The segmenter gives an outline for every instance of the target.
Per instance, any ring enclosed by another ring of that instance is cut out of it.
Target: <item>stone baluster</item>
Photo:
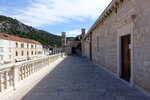
[[[30,77],[31,73],[31,67],[32,63],[30,63],[28,70],[28,74]]]
[[[31,62],[28,67],[28,76],[32,75],[30,74],[31,72]]]
[[[22,73],[23,72],[21,72],[20,76],[19,74],[20,72],[18,71],[22,71],[22,69],[22,67],[20,67],[21,70],[19,70],[19,68],[14,66],[13,67],[13,71],[12,69],[13,75],[12,73],[13,77],[13,84],[14,90],[16,90],[16,86],[17,86],[19,82],[19,78]],[[22,78],[23,78],[23,77],[22,76]]]
[[[32,64],[32,68],[31,66],[32,70],[32,75],[34,72],[34,61]]]
[[[9,86],[12,86],[12,82],[13,84],[12,79],[12,70],[10,70],[8,74],[9,78]]]
[[[44,59],[42,59],[42,69],[44,66]]]
[[[50,66],[51,61],[50,57],[48,57],[49,63]]]
[[[31,76],[30,75],[30,64],[28,64],[27,67],[27,77]]]
[[[30,64],[28,64],[27,67],[27,77],[31,76],[30,75]]]
[[[29,75],[33,74],[32,73],[32,64],[31,62],[29,69]]]
[[[4,73],[2,71],[0,74],[0,91],[2,92],[4,89]]]
[[[8,71],[5,71],[5,88],[6,90],[9,86],[9,78]]]
[[[27,76],[27,69],[28,65],[24,65],[25,71],[25,79]]]
[[[37,65],[35,61],[34,63],[34,67],[33,65],[34,74],[36,71],[36,65]]]
[[[21,73],[22,81],[24,78],[24,69],[22,65],[21,67]]]
[[[20,69],[21,74],[20,74],[21,76],[21,80],[25,79],[22,77],[24,77],[23,74],[23,66],[21,66]]]
[[[23,65],[21,71],[22,69],[22,81],[24,78],[24,67]]]
[[[23,77],[25,80],[26,75],[25,77],[26,70],[24,65],[23,68]]]
[[[18,78],[20,82],[22,80],[21,69],[22,68],[19,68],[18,73]]]
[[[31,68],[30,71],[31,69],[31,74],[33,74],[33,61],[31,64]]]

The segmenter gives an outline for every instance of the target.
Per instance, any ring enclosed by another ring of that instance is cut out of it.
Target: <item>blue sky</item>
[[[38,29],[44,30],[54,34],[59,35],[64,31],[66,32],[68,37],[79,35],[81,32],[80,33],[81,28],[86,28],[87,32],[89,29],[96,20],[104,10],[111,1],[112,0],[0,0],[0,14],[2,15],[9,16],[18,20],[26,24],[34,27]]]

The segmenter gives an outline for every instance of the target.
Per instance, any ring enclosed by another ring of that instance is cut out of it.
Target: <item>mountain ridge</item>
[[[61,36],[58,36],[43,30],[39,30],[35,28],[34,28],[31,26],[26,25],[23,23],[17,20],[10,17],[5,17],[7,16],[0,15],[0,32],[5,33],[9,33],[7,34],[18,36],[24,38],[32,39],[37,41],[41,43],[44,47],[51,47],[51,46],[53,47],[58,46],[56,47],[61,47]]]

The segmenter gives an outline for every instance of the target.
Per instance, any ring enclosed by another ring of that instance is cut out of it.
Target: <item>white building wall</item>
[[[17,61],[24,59],[25,60],[29,59],[33,59],[33,58],[42,56],[42,53],[43,49],[42,45],[35,44],[22,42],[15,41],[15,45],[14,49],[15,47],[14,52],[14,61],[13,61],[14,63],[17,59]],[[21,47],[21,44],[25,45],[23,46],[25,47]],[[18,55],[16,55],[16,52],[18,52]],[[19,46],[16,46],[16,42],[18,45]],[[23,51],[23,56],[22,54]],[[28,56],[27,54],[28,51]]]
[[[8,40],[6,40],[0,39],[0,64],[11,62],[13,61],[13,57],[14,47],[13,49],[14,45],[14,41]]]

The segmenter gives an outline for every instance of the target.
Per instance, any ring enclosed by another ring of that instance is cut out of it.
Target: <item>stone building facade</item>
[[[96,21],[87,33],[83,40],[82,41],[82,55],[83,55],[90,59],[94,62],[102,66],[112,72],[119,77],[125,80],[130,83],[130,84],[147,92],[150,93],[150,77],[149,79],[150,73],[150,0],[112,0],[112,1],[105,10]]]
[[[54,49],[53,47],[52,53],[55,54],[61,53],[65,51],[64,50],[63,48],[59,48],[55,47]]]
[[[37,41],[29,39],[22,38],[17,36],[13,36],[5,33],[0,33],[0,64],[13,63],[17,62],[31,59],[36,58],[42,56],[42,52],[43,48],[42,44]]]
[[[70,55],[82,55],[82,44],[81,46],[82,42],[82,38],[84,37],[86,29],[85,31],[85,29],[81,29],[81,34],[75,37],[71,38],[67,41],[67,43],[65,47],[65,51],[68,55],[72,54]]]

